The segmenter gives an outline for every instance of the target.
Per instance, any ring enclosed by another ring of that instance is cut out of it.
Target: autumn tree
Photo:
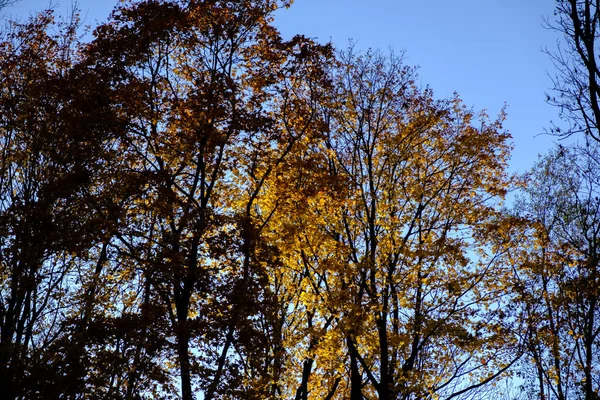
[[[0,98],[1,115],[0,132],[2,146],[1,177],[1,283],[0,328],[2,367],[1,377],[7,398],[32,398],[44,393],[52,398],[52,391],[62,390],[67,394],[69,385],[57,390],[56,385],[76,375],[77,369],[54,370],[61,355],[70,360],[61,365],[74,367],[73,357],[80,358],[68,346],[63,353],[53,347],[63,338],[69,337],[68,320],[78,302],[79,281],[78,276],[89,250],[97,244],[108,228],[106,221],[99,218],[91,204],[93,200],[92,184],[105,177],[101,170],[109,161],[110,155],[104,146],[104,136],[114,128],[102,86],[94,86],[99,80],[74,67],[80,60],[75,20],[62,24],[54,25],[52,12],[47,11],[23,24],[13,24],[2,42]]]
[[[502,132],[500,121],[489,123],[484,114],[476,117],[457,100],[435,101],[429,89],[418,89],[414,83],[415,72],[393,56],[388,58],[375,51],[357,55],[351,51],[343,54],[340,65],[331,71],[335,89],[322,110],[327,125],[325,141],[312,148],[305,158],[312,158],[313,169],[324,185],[297,177],[297,189],[309,193],[307,201],[295,201],[294,219],[283,230],[278,239],[292,241],[283,246],[292,287],[281,292],[290,303],[284,325],[287,342],[294,352],[287,370],[295,372],[287,383],[287,397],[306,398],[451,398],[480,387],[504,373],[519,356],[504,316],[505,300],[502,276],[507,271],[497,258],[502,249],[493,247],[485,227],[494,217],[494,206],[506,191],[507,179],[503,171],[508,150],[506,133]]]
[[[290,3],[270,0],[225,1],[143,0],[120,3],[107,22],[97,27],[90,43],[79,43],[76,23],[55,28],[49,11],[8,33],[0,57],[0,145],[0,278],[2,301],[0,311],[0,374],[9,398],[246,398],[342,399],[449,398],[470,394],[505,374],[520,354],[507,288],[506,237],[509,230],[497,211],[509,181],[504,171],[509,148],[501,122],[467,110],[458,98],[436,101],[431,90],[415,86],[416,73],[395,57],[375,53],[335,52],[300,35],[284,41],[272,24],[273,11]]]
[[[156,2],[150,1],[126,5],[115,12],[112,22],[98,28],[89,55],[93,68],[108,69],[115,79],[112,84],[126,130],[117,143],[127,175],[146,182],[123,210],[126,223],[108,246],[117,254],[112,273],[140,287],[111,300],[124,304],[116,308],[142,314],[148,306],[160,311],[153,327],[162,325],[160,335],[169,339],[161,354],[178,364],[183,398],[188,399],[200,390],[206,399],[227,396],[266,398],[273,389],[272,379],[274,358],[270,345],[270,306],[272,302],[266,271],[270,249],[262,243],[261,232],[269,222],[257,220],[255,203],[270,178],[299,142],[316,131],[314,104],[320,87],[326,84],[322,70],[332,56],[330,50],[299,36],[285,43],[270,24],[270,15],[280,4],[273,2]]]
[[[518,206],[521,215],[531,221],[529,239],[518,248],[526,254],[521,256],[524,261],[518,272],[518,285],[528,320],[528,357],[531,362],[530,373],[536,391],[543,399],[598,399],[598,377],[596,372],[598,367],[599,324],[598,287],[598,233],[600,204],[598,200],[599,168],[599,155],[596,147],[560,146],[538,162],[531,175],[531,180]]]
[[[530,371],[536,390],[542,398],[597,398],[596,359],[594,355],[597,342],[596,270],[597,192],[597,145],[590,146],[589,139],[595,144],[600,138],[598,132],[600,118],[597,56],[598,46],[597,41],[600,11],[598,1],[578,0],[562,0],[556,2],[555,20],[548,25],[563,34],[564,38],[551,56],[558,72],[554,80],[554,93],[548,97],[549,103],[558,106],[562,117],[569,125],[566,131],[554,126],[551,132],[563,137],[582,132],[589,147],[559,147],[541,160],[533,170],[530,183],[520,204],[520,212],[532,222],[528,236],[529,250],[518,246],[524,253],[521,258],[524,264],[517,275],[529,326],[528,350],[533,364]],[[534,303],[541,298],[540,304]]]

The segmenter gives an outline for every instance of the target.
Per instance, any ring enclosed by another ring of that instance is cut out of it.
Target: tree
[[[541,398],[564,399],[583,398],[587,400],[598,398],[599,383],[596,371],[599,364],[598,353],[600,326],[598,253],[600,213],[600,203],[598,199],[598,185],[600,181],[600,160],[597,147],[586,148],[561,146],[538,162],[531,175],[531,180],[518,207],[521,215],[529,220],[527,239],[521,241],[521,246],[514,246],[522,252],[517,284],[528,325],[527,336],[528,355],[532,363],[530,376]]]
[[[50,11],[8,32],[0,56],[0,295],[0,374],[9,398],[136,398],[275,399],[451,398],[471,394],[505,374],[519,356],[505,279],[511,271],[504,262],[506,226],[496,211],[510,181],[504,171],[509,148],[501,123],[467,110],[458,98],[436,101],[431,91],[415,86],[415,71],[394,57],[387,58],[376,52],[335,54],[332,48],[298,35],[286,42],[272,25],[273,11],[289,4],[272,0],[225,1],[143,0],[120,3],[108,22],[97,27],[90,43],[80,43],[75,24],[54,27]]]
[[[143,177],[144,188],[136,193],[123,211],[127,222],[110,243],[118,255],[116,272],[144,286],[131,300],[142,312],[146,303],[161,310],[164,336],[171,338],[173,347],[163,353],[178,364],[183,399],[191,399],[198,390],[208,399],[229,396],[266,398],[272,390],[273,355],[269,353],[270,296],[264,257],[268,256],[268,247],[262,243],[261,231],[268,227],[267,221],[257,221],[255,204],[271,177],[301,140],[315,132],[313,104],[325,79],[322,70],[331,60],[331,50],[299,36],[285,43],[269,23],[271,14],[279,4],[271,1],[223,2],[158,2],[148,1],[125,6],[118,10],[112,23],[99,27],[96,40],[89,49],[94,68],[108,68],[115,79],[112,84],[127,128],[119,142],[124,168],[131,177]]]
[[[508,135],[502,132],[498,121],[488,124],[485,115],[480,116],[480,126],[474,127],[474,116],[457,100],[435,101],[430,90],[420,90],[413,84],[415,73],[395,57],[387,58],[374,51],[359,56],[351,51],[341,56],[340,65],[331,71],[335,89],[322,110],[328,122],[325,141],[308,152],[326,189],[312,179],[295,181],[311,194],[307,201],[293,202],[295,219],[276,235],[293,241],[281,246],[292,275],[287,278],[294,286],[281,292],[290,303],[284,334],[294,354],[286,369],[293,372],[286,397],[306,398],[452,398],[476,389],[504,373],[518,357],[504,317],[504,269],[484,228],[494,219],[494,201],[503,195],[507,182],[504,171]],[[478,252],[478,258],[472,259],[469,252]]]
[[[548,97],[548,102],[559,107],[561,117],[570,125],[566,131],[555,126],[551,131],[562,137],[582,133],[600,142],[599,130],[600,126],[600,70],[598,66],[598,29],[600,25],[600,3],[595,0],[557,0],[555,14],[556,22],[549,22],[548,26],[564,34],[564,41],[560,42],[557,51],[550,54],[558,73],[554,79],[554,94]]]
[[[89,249],[95,247],[110,226],[90,207],[94,197],[90,188],[105,176],[99,167],[110,163],[110,154],[106,152],[103,141],[116,127],[109,111],[100,81],[74,67],[80,60],[75,21],[59,26],[52,34],[48,32],[53,25],[52,13],[47,11],[23,24],[15,24],[2,42],[0,98],[0,133],[2,152],[0,175],[1,213],[0,269],[1,273],[0,340],[2,363],[1,377],[8,398],[30,398],[45,392],[50,397],[53,390],[45,391],[43,381],[47,379],[54,383],[45,389],[50,389],[63,381],[52,380],[52,369],[57,365],[52,346],[68,335],[67,320],[77,303],[78,285],[77,275]],[[73,375],[61,370],[54,378]]]

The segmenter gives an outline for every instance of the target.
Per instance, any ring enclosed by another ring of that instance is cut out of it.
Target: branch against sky
[[[562,138],[581,133],[600,142],[600,70],[598,66],[598,28],[600,28],[600,2],[596,0],[556,0],[555,21],[548,21],[546,26],[563,34],[564,40],[558,43],[554,51],[546,50],[550,56],[556,70],[553,82],[552,94],[547,94],[547,102],[559,108],[561,118],[569,124],[565,131],[555,125],[550,132]]]
[[[0,0],[0,10],[17,2],[19,0]]]

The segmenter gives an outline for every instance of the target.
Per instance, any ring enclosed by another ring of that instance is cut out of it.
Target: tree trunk
[[[346,340],[349,353],[350,357],[350,364],[351,372],[350,381],[351,389],[350,400],[363,400],[362,389],[362,379],[358,365],[357,351],[351,338],[347,336]]]

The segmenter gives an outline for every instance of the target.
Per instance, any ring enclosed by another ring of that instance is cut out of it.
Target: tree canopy
[[[533,394],[561,399],[597,396],[597,289],[595,164],[581,164],[578,151],[567,149],[542,161],[533,174],[518,208],[509,213],[503,206],[508,189],[524,181],[506,174],[511,137],[503,128],[504,113],[493,119],[464,105],[458,96],[436,100],[431,89],[417,86],[417,72],[397,55],[355,49],[338,50],[300,35],[284,41],[272,24],[274,11],[290,3],[276,0],[210,1],[182,0],[123,1],[87,42],[79,32],[77,20],[57,24],[50,10],[21,23],[12,23],[0,41],[0,386],[6,399],[405,399],[477,398],[499,392],[495,385],[519,372]],[[580,169],[568,169],[567,158]]]

